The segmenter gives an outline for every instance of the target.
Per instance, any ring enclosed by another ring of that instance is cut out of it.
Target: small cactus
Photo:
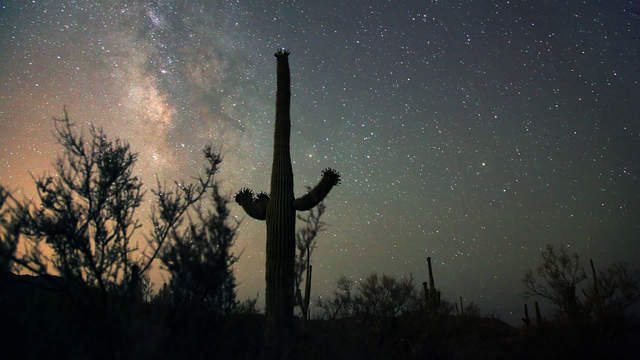
[[[530,322],[531,324],[528,311],[528,306],[525,302],[524,307],[524,318],[522,318],[522,320],[524,323],[526,328],[530,328]]]
[[[432,270],[431,258],[429,257],[427,257],[428,271],[429,281],[430,291],[433,292],[435,291],[435,287],[433,275]]]
[[[593,280],[593,299],[595,306],[595,312],[596,318],[600,318],[603,314],[603,300],[600,295],[599,288],[599,284],[596,270],[592,259],[590,259],[590,264],[592,272]]]
[[[426,281],[422,283],[423,286],[424,294],[425,308],[428,309],[429,305],[430,298],[429,295],[429,289]]]
[[[429,289],[427,289],[427,284],[425,281],[423,285],[425,292],[425,302],[426,300],[428,310],[433,311],[437,310],[440,305],[440,300],[441,296],[440,291],[435,288],[434,278],[433,275],[431,262],[431,258],[427,257],[428,272],[429,280]]]
[[[535,305],[536,324],[536,326],[540,327],[542,325],[543,321],[538,302],[536,301],[534,305]]]

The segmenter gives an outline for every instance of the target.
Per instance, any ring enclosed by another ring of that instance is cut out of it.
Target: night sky
[[[92,123],[129,142],[140,157],[136,168],[146,185],[155,185],[155,175],[166,181],[188,179],[204,164],[200,151],[209,142],[222,151],[224,162],[218,178],[229,196],[245,185],[260,192],[269,190],[274,122],[276,48],[289,47],[292,76],[292,154],[296,196],[317,183],[325,166],[340,170],[343,180],[326,198],[328,230],[320,236],[313,257],[313,294],[328,294],[341,274],[358,280],[373,271],[398,275],[413,274],[418,284],[426,279],[426,256],[433,257],[436,284],[446,298],[477,302],[483,313],[494,313],[513,323],[521,316],[523,273],[538,263],[540,249],[549,243],[567,248],[603,267],[616,260],[640,264],[640,18],[639,5],[629,1],[302,1],[282,2],[260,1],[0,1],[0,182],[21,197],[34,195],[31,174],[47,173],[61,148],[54,142],[52,116],[61,116],[65,104],[73,121],[86,132]],[[235,268],[240,298],[264,294],[265,224],[248,217],[235,203],[231,212],[242,221],[234,252],[244,251]],[[138,213],[142,221],[148,216],[146,207]],[[162,274],[154,271],[155,282],[162,282]]]

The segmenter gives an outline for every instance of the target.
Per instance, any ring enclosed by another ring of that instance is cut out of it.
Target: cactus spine
[[[294,198],[293,189],[294,185],[290,152],[290,131],[291,127],[290,116],[290,73],[287,50],[276,51],[277,69],[276,113],[273,157],[270,194],[260,193],[256,197],[250,189],[242,188],[234,198],[250,217],[260,220],[266,220],[267,235],[266,244],[266,345],[275,351],[282,345],[287,346],[288,338],[292,328],[294,300],[295,227],[296,210],[302,211],[311,209],[321,202],[333,187],[339,183],[340,177],[336,171],[328,168],[323,171],[321,181],[305,195],[297,199]]]

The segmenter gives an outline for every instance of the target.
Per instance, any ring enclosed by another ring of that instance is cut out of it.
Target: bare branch
[[[157,189],[151,191],[156,197],[157,207],[152,207],[152,213],[151,218],[152,228],[151,233],[147,239],[149,246],[153,249],[151,255],[144,255],[146,258],[146,262],[141,268],[140,272],[145,273],[150,267],[153,261],[158,257],[167,238],[181,223],[183,217],[187,210],[200,201],[202,197],[213,184],[214,175],[218,171],[218,167],[222,160],[221,156],[213,151],[211,146],[207,146],[203,151],[207,164],[205,168],[205,173],[196,179],[197,184],[182,185],[182,183],[177,183],[173,188],[169,188],[157,181]]]

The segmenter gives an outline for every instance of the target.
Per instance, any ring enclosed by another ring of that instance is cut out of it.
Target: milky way
[[[78,127],[87,130],[90,123],[104,127],[108,134],[127,140],[139,154],[137,170],[148,186],[159,180],[188,180],[202,164],[201,149],[209,142],[222,151],[224,162],[218,177],[228,195],[245,186],[261,191],[269,188],[274,112],[275,70],[274,49],[291,48],[292,94],[292,155],[297,195],[316,183],[324,167],[339,169],[344,182],[327,197],[327,231],[320,236],[313,258],[315,294],[327,294],[341,274],[358,279],[373,271],[400,275],[412,273],[419,283],[425,279],[425,256],[433,257],[437,283],[446,297],[477,302],[484,313],[495,313],[512,322],[521,309],[521,276],[538,261],[539,249],[548,243],[568,248],[603,265],[616,261],[640,262],[640,197],[639,193],[640,115],[640,30],[639,5],[626,1],[344,1],[304,1],[273,3],[261,1],[48,1],[0,1],[0,183],[29,197],[34,191],[30,175],[46,172],[59,149],[52,137],[52,116],[60,116],[64,105]],[[244,251],[236,267],[240,298],[264,292],[265,224],[244,217],[235,251]],[[243,211],[233,204],[233,215],[243,219]]]

